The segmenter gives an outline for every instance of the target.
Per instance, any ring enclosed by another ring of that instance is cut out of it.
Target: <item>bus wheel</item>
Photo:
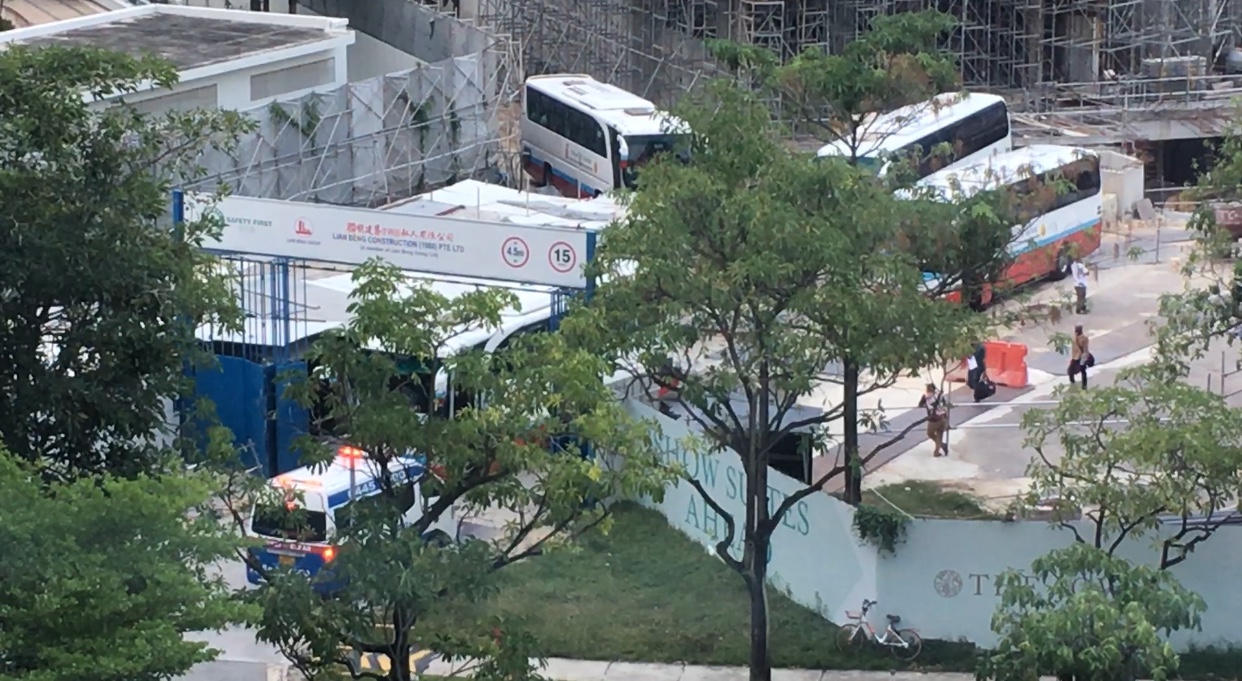
[[[542,186],[546,187],[550,185],[552,181],[553,173],[550,163],[545,163],[543,167],[542,182]]]
[[[1058,253],[1055,263],[1055,269],[1050,274],[1050,278],[1055,281],[1063,280],[1069,273],[1071,263],[1068,249],[1062,248]]]
[[[423,535],[424,542],[432,546],[439,547],[447,546],[453,542],[452,537],[446,532],[437,529],[428,532]]]

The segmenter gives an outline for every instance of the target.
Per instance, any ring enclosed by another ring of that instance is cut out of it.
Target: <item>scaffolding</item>
[[[561,72],[584,73],[619,86],[660,103],[669,104],[706,78],[720,72],[704,42],[718,37],[763,46],[787,58],[804,49],[828,49],[830,38],[830,0],[480,0],[477,21],[509,39],[520,48],[526,75]]]
[[[1038,108],[1063,105],[1095,107],[1090,100],[1111,85],[1151,90],[1166,86],[1169,93],[1209,90],[1211,78],[1242,69],[1242,0],[479,0],[477,21],[511,36],[523,54],[527,74],[563,71],[583,72],[667,105],[717,69],[703,43],[708,38],[725,38],[767,47],[785,59],[807,49],[838,51],[866,30],[875,17],[934,8],[950,14],[957,24],[943,45],[957,58],[965,86],[1014,93],[1019,101],[1048,97]]]
[[[350,27],[411,50],[419,66],[295,97],[281,97],[271,104],[243,113],[256,125],[232,151],[209,150],[201,156],[201,176],[191,188],[211,191],[222,185],[242,196],[374,207],[470,178],[511,185],[521,184],[516,121],[511,95],[521,81],[516,51],[508,40],[424,4],[403,0],[351,3],[346,0],[296,0],[293,7],[350,19]],[[290,0],[167,0],[175,4],[242,10],[260,4],[276,14],[290,11]],[[592,43],[582,54],[597,55],[598,47]]]

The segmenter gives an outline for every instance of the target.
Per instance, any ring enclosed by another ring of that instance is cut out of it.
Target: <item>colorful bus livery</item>
[[[945,93],[926,101],[879,114],[862,125],[857,140],[840,139],[822,147],[817,153],[818,157],[856,155],[860,167],[871,169],[879,176],[885,176],[893,158],[917,157],[917,178],[925,178],[938,170],[962,167],[1013,149],[1008,105],[1002,96],[979,93]],[[945,143],[954,150],[954,158],[945,158],[934,154]]]
[[[381,492],[377,464],[356,448],[341,446],[333,462],[326,467],[301,467],[272,479],[269,484],[275,494],[269,499],[256,504],[248,525],[248,533],[264,542],[263,546],[250,548],[250,558],[265,570],[287,568],[316,579],[316,589],[331,590],[336,586],[330,576],[323,576],[342,549],[337,532],[348,524],[351,511],[374,498]],[[399,502],[403,509],[405,522],[412,523],[420,518],[425,503],[434,503],[434,498],[423,499],[419,482],[427,471],[423,459],[416,455],[395,458],[387,467],[394,484],[413,482],[400,488]],[[451,511],[426,533],[429,541],[454,537],[455,529]],[[247,565],[247,579],[252,584],[260,584],[263,578],[253,566]]]
[[[523,165],[535,184],[554,187],[564,196],[575,198],[594,197],[618,188],[636,188],[637,168],[658,154],[678,150],[682,135],[677,132],[684,124],[658,110],[653,103],[617,87],[580,74],[556,74],[529,77],[526,81],[523,94],[523,114],[520,125]]]
[[[1101,236],[1102,188],[1099,157],[1086,149],[1053,145],[1032,145],[963,167],[943,170],[920,180],[920,186],[930,188],[947,201],[989,190],[1012,191],[1019,209],[1020,223],[1014,226],[1008,248],[1012,261],[1001,281],[1003,286],[1016,287],[1049,277],[1061,278],[1068,274],[1074,256],[1085,257],[1099,248]],[[933,272],[925,276],[928,286],[935,287],[937,279]],[[982,291],[984,306],[991,301],[992,290]]]

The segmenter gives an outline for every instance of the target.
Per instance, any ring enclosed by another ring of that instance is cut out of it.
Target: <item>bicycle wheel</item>
[[[902,661],[910,661],[917,657],[921,651],[922,643],[921,637],[914,629],[903,629],[894,631],[901,644],[895,642],[889,645],[895,656]]]
[[[848,648],[861,637],[857,635],[859,627],[855,624],[847,624],[840,627],[835,634],[836,647],[840,650],[844,650]]]

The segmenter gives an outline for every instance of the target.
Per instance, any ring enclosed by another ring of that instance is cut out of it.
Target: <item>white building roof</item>
[[[178,69],[182,83],[283,60],[300,57],[351,44],[355,39],[346,19],[158,4],[151,4],[86,15],[0,33],[0,44],[18,43],[36,46],[87,46],[121,51],[137,56],[152,53],[167,60]]]

